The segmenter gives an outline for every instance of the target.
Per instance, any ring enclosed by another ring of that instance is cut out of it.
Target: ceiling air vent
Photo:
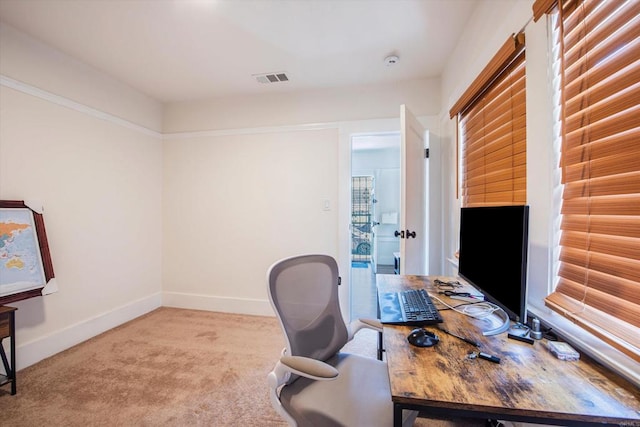
[[[252,75],[259,83],[270,83],[285,82],[289,81],[288,76],[283,72],[279,72],[277,73],[256,74]]]

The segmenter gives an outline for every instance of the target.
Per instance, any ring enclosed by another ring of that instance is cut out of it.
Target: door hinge
[[[426,148],[425,151],[425,158],[427,158],[428,160],[429,156],[429,148]]]

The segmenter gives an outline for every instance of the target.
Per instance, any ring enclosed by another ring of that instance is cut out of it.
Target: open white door
[[[400,274],[415,274],[419,275],[426,274],[426,257],[425,253],[427,240],[425,214],[426,207],[425,200],[425,130],[404,103],[400,108],[401,130],[401,211],[399,229],[396,233],[400,239]]]

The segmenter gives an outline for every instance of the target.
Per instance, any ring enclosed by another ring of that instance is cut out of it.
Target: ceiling
[[[478,0],[108,0],[0,0],[0,20],[162,102],[171,102],[233,95],[381,84],[439,76]],[[290,81],[267,84],[257,82],[254,74],[285,72]],[[385,65],[384,58],[391,54],[399,56],[399,62],[391,66]]]

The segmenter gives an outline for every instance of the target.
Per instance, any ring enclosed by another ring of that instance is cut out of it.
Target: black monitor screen
[[[505,310],[511,319],[526,322],[526,288],[528,233],[528,206],[501,206],[499,207],[467,207],[461,209],[459,253],[459,275],[484,294],[485,299],[496,304]]]

